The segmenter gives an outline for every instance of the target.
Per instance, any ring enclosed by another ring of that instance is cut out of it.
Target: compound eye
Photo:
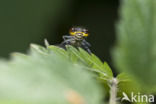
[[[83,29],[83,32],[87,34],[88,34],[88,30],[87,29]]]
[[[83,34],[84,37],[88,37],[88,30],[86,29],[84,29],[82,30]]]
[[[70,29],[73,31],[76,29],[72,28]]]
[[[73,26],[69,31],[70,35],[75,35],[75,28]]]
[[[89,33],[88,35],[88,31],[85,31],[83,35],[84,37],[88,37]]]
[[[75,32],[76,31],[74,27],[72,27],[71,30],[73,32]]]

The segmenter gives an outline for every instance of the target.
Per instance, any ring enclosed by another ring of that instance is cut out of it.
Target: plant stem
[[[110,85],[110,95],[109,104],[117,104],[117,101],[116,103],[117,99],[117,92],[118,80],[115,78],[113,78]]]

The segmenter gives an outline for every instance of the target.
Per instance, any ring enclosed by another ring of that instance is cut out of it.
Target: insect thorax
[[[75,40],[77,39],[73,40],[70,42],[72,46],[79,47],[81,47],[82,41],[83,40]]]

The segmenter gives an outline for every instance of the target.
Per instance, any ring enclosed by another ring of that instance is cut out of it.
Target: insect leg
[[[64,40],[71,39],[74,37],[72,36],[64,35],[63,38]]]
[[[88,46],[85,42],[82,42],[82,48],[84,48],[90,55],[92,53]]]
[[[65,47],[65,45],[70,45],[71,41],[75,40],[73,39],[67,39],[65,40],[59,45]]]
[[[82,42],[89,47],[91,47],[91,44],[84,39]]]

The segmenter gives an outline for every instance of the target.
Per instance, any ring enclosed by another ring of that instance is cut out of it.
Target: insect
[[[87,51],[90,55],[91,53],[91,52],[89,48],[90,47],[91,47],[90,43],[89,43],[85,40],[88,36],[89,34],[87,29],[82,27],[77,27],[79,26],[75,27],[72,27],[69,31],[69,35],[64,35],[63,37],[64,41],[60,44],[60,47],[65,47],[67,45],[71,45],[77,48],[80,47]]]

